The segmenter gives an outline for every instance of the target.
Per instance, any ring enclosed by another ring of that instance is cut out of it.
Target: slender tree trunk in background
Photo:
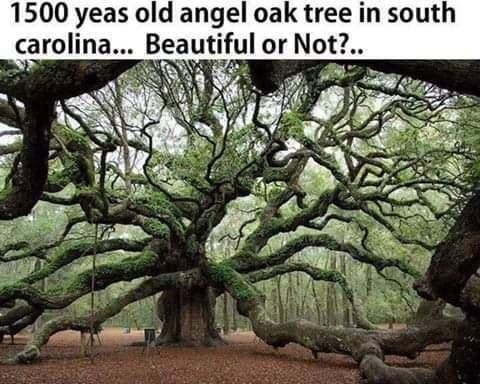
[[[235,332],[238,330],[238,323],[237,312],[237,308],[236,310],[237,303],[235,299],[231,298],[230,303],[231,301],[232,317],[232,331]]]
[[[320,303],[316,289],[314,280],[313,282],[312,280],[312,291],[315,303],[315,306],[317,314],[317,320],[319,325],[325,325],[324,317],[323,316]]]
[[[223,333],[227,335],[230,331],[229,311],[229,297],[228,293],[224,293],[223,298],[223,324],[224,322],[223,329]]]
[[[353,316],[352,311],[351,304],[346,295],[344,291],[342,291],[342,297],[343,319],[343,324],[345,327],[349,327],[353,325]],[[346,260],[346,255],[341,255],[340,258],[340,272],[344,275],[348,282]]]
[[[131,318],[133,319],[133,323],[135,326],[136,330],[141,330],[141,327],[139,321],[138,323],[138,319],[136,315],[137,312],[134,309],[134,314]]]
[[[161,334],[157,340],[157,344],[176,344],[188,346],[212,346],[222,342],[215,326],[214,312],[215,304],[215,297],[211,289],[170,289],[164,292],[158,302],[158,312],[162,320],[163,317],[163,325]]]
[[[300,309],[302,316],[302,318],[305,313],[305,306],[309,290],[311,285],[313,281],[312,279],[309,279],[304,290],[303,295],[301,306],[301,309]]]
[[[281,324],[285,322],[285,312],[282,298],[281,289],[281,276],[278,276],[276,279],[277,295],[279,320]]]
[[[276,280],[275,278],[275,283],[272,289],[272,312],[273,316],[272,317],[275,321],[279,323],[281,322],[279,314],[278,295],[276,285]]]
[[[295,316],[295,305],[294,288],[293,277],[291,273],[288,276],[287,298],[286,303],[286,309],[287,313],[285,319],[287,321],[293,320]]]
[[[337,319],[338,307],[335,287],[333,283],[328,283],[326,299],[327,317],[327,325],[334,326],[338,325]],[[333,271],[336,270],[336,257],[332,255],[330,258],[329,269]]]
[[[295,297],[296,311],[295,316],[296,314],[296,319],[298,319],[302,317],[303,313],[301,313],[301,296],[302,298],[301,291],[301,277],[299,272],[297,272],[296,275],[296,288]]]
[[[151,297],[151,305],[150,303],[152,310],[152,324],[155,329],[160,329],[161,327],[161,322],[157,315],[156,310],[158,298],[157,295],[155,295]]]

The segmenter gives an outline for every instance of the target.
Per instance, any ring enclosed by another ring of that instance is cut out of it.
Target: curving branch
[[[156,294],[166,289],[197,286],[199,287],[204,286],[205,282],[199,269],[195,269],[190,271],[180,272],[168,273],[153,277],[141,283],[136,287],[128,291],[124,294],[114,299],[107,305],[96,310],[93,316],[94,320],[94,328],[98,329],[103,322],[117,314],[128,305],[135,302]],[[88,331],[91,326],[91,314],[84,315],[76,316],[66,315],[55,318],[45,323],[33,336],[30,342],[25,346],[23,350],[11,358],[5,359],[0,362],[4,364],[24,364],[31,363],[40,357],[40,350],[54,334],[64,330]]]
[[[255,334],[265,342],[275,348],[283,347],[290,343],[296,343],[312,351],[314,357],[319,353],[337,353],[350,356],[359,363],[362,376],[368,384],[439,384],[436,375],[433,371],[422,369],[403,369],[391,367],[384,363],[384,356],[392,354],[413,358],[427,346],[451,340],[456,334],[460,323],[454,320],[432,324],[428,327],[391,332],[387,331],[370,331],[358,329],[322,327],[304,320],[293,321],[281,324],[276,323],[269,318],[264,308],[264,301],[261,294],[243,277],[225,263],[209,265],[209,276],[216,284],[225,289],[236,299],[239,312],[250,319]]]
[[[413,61],[341,61],[337,64],[350,64],[368,67],[381,72],[398,74],[429,82],[438,86],[460,93],[480,96],[480,64],[478,60],[456,61],[437,60],[433,61]],[[250,72],[254,85],[266,93],[270,93],[279,88],[282,81],[289,77],[316,66],[324,66],[329,63],[325,61],[307,61],[295,60],[287,61],[283,60],[275,61],[253,61],[249,61]]]
[[[56,291],[50,292],[43,292],[32,286],[29,282],[34,282],[48,276],[49,266],[47,266],[38,271],[38,275],[34,273],[23,281],[18,282],[11,285],[7,285],[0,288],[0,305],[13,299],[18,299],[23,300],[33,307],[44,309],[59,309],[64,308],[69,305],[74,301],[88,293],[91,288],[91,271],[87,270],[71,277],[65,284],[61,292]],[[101,290],[116,282],[123,281],[130,281],[143,276],[151,276],[156,274],[162,270],[161,262],[153,251],[147,248],[141,255],[126,258],[120,262],[105,264],[98,267],[96,271],[96,277],[95,290]],[[51,269],[55,269],[55,264]]]

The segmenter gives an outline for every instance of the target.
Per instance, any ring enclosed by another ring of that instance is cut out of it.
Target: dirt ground
[[[292,345],[276,351],[261,342],[251,333],[238,333],[227,336],[228,345],[214,348],[175,348],[147,349],[142,355],[142,347],[129,346],[134,342],[143,340],[143,331],[133,331],[129,334],[124,334],[121,329],[106,329],[101,334],[102,346],[96,346],[94,364],[81,355],[79,334],[75,332],[62,332],[53,337],[42,351],[42,360],[30,366],[0,366],[0,384],[42,383],[69,384],[134,384],[139,383],[172,384],[193,383],[197,384],[236,383],[306,383],[351,384],[358,383],[358,371],[355,363],[345,356],[321,354],[318,360],[314,360],[309,352],[298,346]],[[423,367],[436,366],[447,354],[435,347],[435,351],[427,351],[414,361],[398,358],[388,360],[400,366],[415,367]],[[15,346],[10,346],[8,338],[0,347],[0,356],[5,356],[21,349],[28,339],[28,336],[17,336]]]

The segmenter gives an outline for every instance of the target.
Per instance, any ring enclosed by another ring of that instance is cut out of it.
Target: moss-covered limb
[[[186,229],[182,221],[183,215],[182,211],[164,195],[160,193],[152,192],[148,194],[148,196],[136,198],[131,202],[129,204],[127,208],[138,214],[162,223],[167,226],[170,232],[178,239],[184,239]]]
[[[105,253],[114,251],[139,252],[143,250],[151,240],[149,237],[141,240],[131,240],[119,238],[114,239],[110,239],[98,241],[96,246],[93,240],[78,242],[54,250],[52,254],[47,258],[47,262],[43,265],[41,269],[32,273],[28,276],[20,280],[21,283],[32,284],[46,278],[55,272],[80,258],[92,255],[95,250],[98,255]]]
[[[264,183],[270,183],[276,181],[282,181],[286,183],[286,187],[278,192],[272,194],[268,200],[259,218],[260,226],[264,225],[268,226],[272,219],[279,215],[279,211],[283,205],[284,205],[295,196],[297,197],[298,206],[304,209],[305,207],[303,201],[305,194],[301,189],[298,183],[298,181],[308,161],[309,156],[302,153],[298,153],[292,160],[287,155],[287,166],[280,168],[273,168],[269,167],[264,170],[263,179]],[[318,209],[318,200],[317,202],[314,209]],[[323,200],[321,196],[319,201]]]
[[[268,268],[251,272],[247,274],[248,279],[253,283],[270,279],[277,276],[294,272],[303,272],[310,276],[313,279],[319,281],[325,281],[337,283],[343,288],[344,287],[348,296],[353,295],[344,276],[340,272],[333,270],[327,270],[314,267],[306,263],[289,263],[287,264],[281,264]]]
[[[81,206],[86,215],[88,221],[98,224],[115,224],[132,225],[140,227],[145,233],[159,240],[170,240],[170,234],[176,235],[179,241],[184,240],[183,228],[180,228],[180,221],[181,217],[167,216],[161,218],[157,217],[142,216],[142,212],[150,216],[151,211],[141,209],[137,206],[135,210],[131,209],[131,203],[128,199],[119,203],[106,205],[99,190],[90,188],[83,188],[78,194]]]
[[[350,356],[359,363],[362,376],[367,384],[439,384],[434,373],[423,370],[403,370],[390,367],[383,363],[385,355],[390,354],[413,357],[427,345],[444,341],[452,337],[451,324],[431,324],[431,329],[410,329],[392,333],[388,331],[371,331],[349,328],[332,328],[319,326],[308,321],[300,320],[279,324],[270,319],[264,307],[264,298],[251,284],[247,279],[233,269],[227,262],[212,264],[208,266],[209,277],[232,295],[237,301],[239,312],[251,320],[253,329],[256,335],[266,343],[276,348],[285,346],[290,343],[297,343],[312,351],[315,356],[319,353],[337,353]]]
[[[60,147],[59,155],[63,168],[50,174],[45,190],[51,192],[58,192],[64,189],[70,183],[76,184],[77,188],[92,187],[95,185],[95,169],[93,153],[89,139],[80,132],[74,130],[66,126],[57,123],[53,125],[52,132],[53,136]]]
[[[226,208],[229,203],[240,197],[247,196],[251,193],[251,189],[253,186],[253,178],[246,182],[240,182],[230,180],[226,180],[222,183],[213,186],[208,190],[202,192],[203,196],[197,209],[193,218],[192,222],[187,231],[187,236],[194,235],[200,242],[206,242],[213,229],[222,221],[226,214],[227,210]]]
[[[52,245],[48,245],[43,247],[39,247],[35,249],[31,249],[21,252],[16,252],[12,254],[8,254],[0,258],[0,262],[1,261],[5,263],[17,261],[29,258],[37,258],[42,260],[46,259],[49,248],[54,247],[53,243]]]
[[[59,309],[64,308],[74,301],[88,293],[91,289],[91,270],[78,273],[65,282],[61,291],[56,290],[52,291],[43,292],[26,283],[20,282],[5,286],[0,288],[0,303],[14,299],[21,299],[33,306],[44,309]],[[127,258],[119,262],[102,265],[96,268],[95,290],[100,290],[104,289],[110,285],[122,281],[130,281],[143,276],[151,276],[160,273],[162,267],[156,254],[151,249],[146,249],[142,254]]]
[[[314,203],[290,217],[284,218],[272,218],[261,222],[258,226],[245,240],[241,248],[232,259],[236,265],[244,271],[250,271],[255,269],[259,261],[258,254],[272,237],[278,234],[295,231],[299,227],[308,223],[318,217],[324,216],[337,193],[335,190],[327,190],[320,195]]]
[[[93,143],[95,143],[98,147],[103,149],[107,151],[111,151],[115,150],[115,144],[114,146],[111,139],[113,137],[108,133],[104,134],[107,136],[107,140],[103,141],[95,134],[87,122],[83,118],[80,114],[77,113],[66,104],[64,100],[61,100],[61,105],[63,110],[65,114],[73,119],[78,123],[80,127],[83,131]]]
[[[61,246],[69,229],[68,224],[60,239],[52,243],[44,245],[31,249],[28,248],[28,244],[22,247],[22,242],[8,245],[4,249],[0,257],[0,262],[10,262],[35,257],[47,261],[46,267],[48,267],[49,274],[54,272],[62,267],[67,265],[78,258],[92,254],[93,250],[93,241],[76,242],[66,246],[66,248]],[[97,251],[99,253],[104,253],[117,250],[121,250],[133,252],[139,252],[146,246],[151,239],[145,238],[141,240],[113,239],[99,241]],[[44,279],[43,272],[39,274],[36,272],[26,278],[28,281],[32,275],[41,276],[39,279]],[[22,252],[9,253],[17,250]],[[69,223],[73,225],[76,220]],[[57,250],[52,252],[52,248]],[[35,277],[34,281],[39,281]],[[80,218],[77,220],[85,221]],[[29,280],[29,283],[35,282]]]
[[[91,128],[83,118],[65,103],[62,101],[62,107],[65,113],[76,121],[89,139],[100,147],[108,150],[116,147],[120,147],[124,145],[122,141],[123,139],[106,131],[101,131],[101,136],[105,137],[104,141],[99,139],[98,132]],[[146,153],[152,152],[155,156],[161,154],[140,140],[126,138],[126,144],[133,149]],[[122,178],[126,175],[121,172],[119,168],[113,165],[107,166]],[[146,177],[142,175],[138,175],[138,184],[148,184]]]
[[[114,299],[107,305],[96,310],[94,317],[94,328],[98,328],[103,322],[119,313],[123,308],[132,303],[153,295],[166,289],[181,288],[204,287],[206,283],[199,268],[187,271],[162,274],[149,279],[141,283],[136,287],[128,291],[124,294]],[[40,357],[40,350],[42,346],[46,344],[51,336],[58,332],[69,329],[81,331],[87,331],[90,329],[91,315],[87,314],[78,316],[67,315],[55,318],[45,323],[33,336],[31,340],[22,351],[10,359],[6,359],[0,362],[13,364],[24,363],[30,363],[36,360]]]
[[[343,172],[340,165],[334,155],[327,152],[322,145],[304,136],[302,139],[302,143],[305,147],[310,149],[312,151],[311,158],[319,165],[324,168],[328,170],[338,183],[339,183],[353,195],[355,195],[355,187],[349,179],[348,175]]]
[[[29,100],[42,101],[46,100],[52,102],[77,96],[101,88],[134,66],[138,62],[128,61],[64,61],[44,60],[32,66],[29,70],[17,69],[4,70],[0,71],[0,90],[4,93],[15,97],[24,102]]]
[[[42,193],[40,200],[46,202],[57,205],[67,206],[71,206],[76,205],[80,203],[79,197],[75,195],[68,197],[62,197],[47,193]],[[60,185],[56,184],[54,185],[57,187]],[[67,186],[65,184],[62,189]]]
[[[31,314],[37,310],[35,307],[28,305],[22,304],[24,305],[19,305],[13,308],[6,313],[0,316],[0,327],[11,325],[25,317]]]
[[[378,342],[385,355],[401,355],[413,359],[428,346],[432,344],[440,344],[449,342],[455,339],[462,327],[463,320],[456,318],[440,317],[418,327],[410,327],[404,330],[392,331],[385,331],[379,332]]]
[[[368,355],[361,360],[360,369],[362,379],[362,383],[369,384],[443,384],[437,376],[434,370],[419,368],[401,368],[389,366],[380,358],[374,355]]]
[[[35,322],[40,316],[43,312],[42,310],[33,308],[32,311],[23,317],[7,326],[0,326],[0,341],[4,335],[9,335],[13,337],[15,335],[21,331]]]
[[[146,233],[155,238],[164,239],[170,235],[170,228],[161,220],[157,218],[146,217],[129,208],[130,202],[127,198],[119,203],[106,202],[99,190],[95,188],[82,188],[78,193],[80,204],[89,222],[99,224],[113,224],[132,225],[140,227]]]
[[[251,284],[246,282],[235,270],[229,260],[226,260],[221,262],[212,262],[207,265],[206,271],[207,275],[214,285],[222,289],[226,289],[235,290],[235,297],[239,297],[243,300],[248,300],[257,296],[261,293]]]
[[[231,261],[237,270],[241,272],[249,272],[257,270],[257,269],[281,265],[294,255],[308,247],[322,247],[334,251],[346,253],[356,260],[372,265],[379,271],[383,270],[390,267],[396,268],[404,273],[416,278],[420,276],[418,271],[404,261],[399,259],[385,259],[350,243],[342,242],[337,241],[334,237],[326,234],[318,234],[316,235],[303,235],[293,239],[276,251],[265,257],[257,257],[246,260],[242,257],[236,256]]]
[[[20,152],[22,149],[22,142],[20,141],[15,141],[9,144],[5,144],[0,146],[0,156],[16,154]]]
[[[29,243],[24,241],[20,241],[14,243],[8,244],[0,248],[0,262],[8,262],[9,260],[8,256],[6,255],[10,252],[15,251],[19,251],[25,249],[29,247]]]
[[[440,87],[448,89],[456,92],[469,94],[480,96],[480,65],[477,60],[463,61],[436,61],[352,61],[350,64],[369,67],[375,70],[387,73],[396,73],[435,84]],[[278,88],[286,78],[292,76],[315,66],[325,66],[330,62],[324,61],[314,61],[296,60],[288,61],[284,60],[276,61],[249,61],[250,72],[254,85],[266,93],[272,92]],[[339,64],[345,64],[345,61]]]
[[[344,275],[338,271],[332,270],[326,270],[314,267],[305,263],[289,263],[287,264],[283,264],[257,271],[248,273],[247,276],[250,282],[254,283],[272,278],[276,276],[294,272],[303,272],[310,276],[313,280],[330,282],[338,284],[345,294],[352,306],[354,320],[357,327],[364,329],[374,329],[376,328],[366,317],[362,308],[360,307],[355,299],[354,294]]]
[[[273,194],[262,211],[259,218],[261,224],[266,223],[274,218],[279,215],[279,211],[282,206],[292,199],[295,195],[294,191],[288,188],[282,190]]]
[[[188,218],[184,209],[173,202],[166,196],[160,193],[151,192],[148,196],[134,197],[122,200],[122,197],[115,196],[114,191],[109,191],[105,194],[98,188],[78,185],[77,191],[73,198],[78,201],[89,222],[101,224],[114,224],[133,225],[141,227],[147,234],[160,239],[164,239],[168,237],[172,234],[179,240],[184,238],[185,227],[182,221],[183,218]]]

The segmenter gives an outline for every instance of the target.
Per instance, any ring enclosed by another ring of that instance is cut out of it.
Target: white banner
[[[50,1],[0,0],[0,24],[2,31],[0,42],[0,58],[19,59],[33,58],[40,59],[193,59],[337,59],[480,59],[480,45],[476,41],[479,31],[480,2],[472,0],[451,0],[445,1],[415,0],[270,0],[261,2],[257,0],[134,0],[76,0]]]

